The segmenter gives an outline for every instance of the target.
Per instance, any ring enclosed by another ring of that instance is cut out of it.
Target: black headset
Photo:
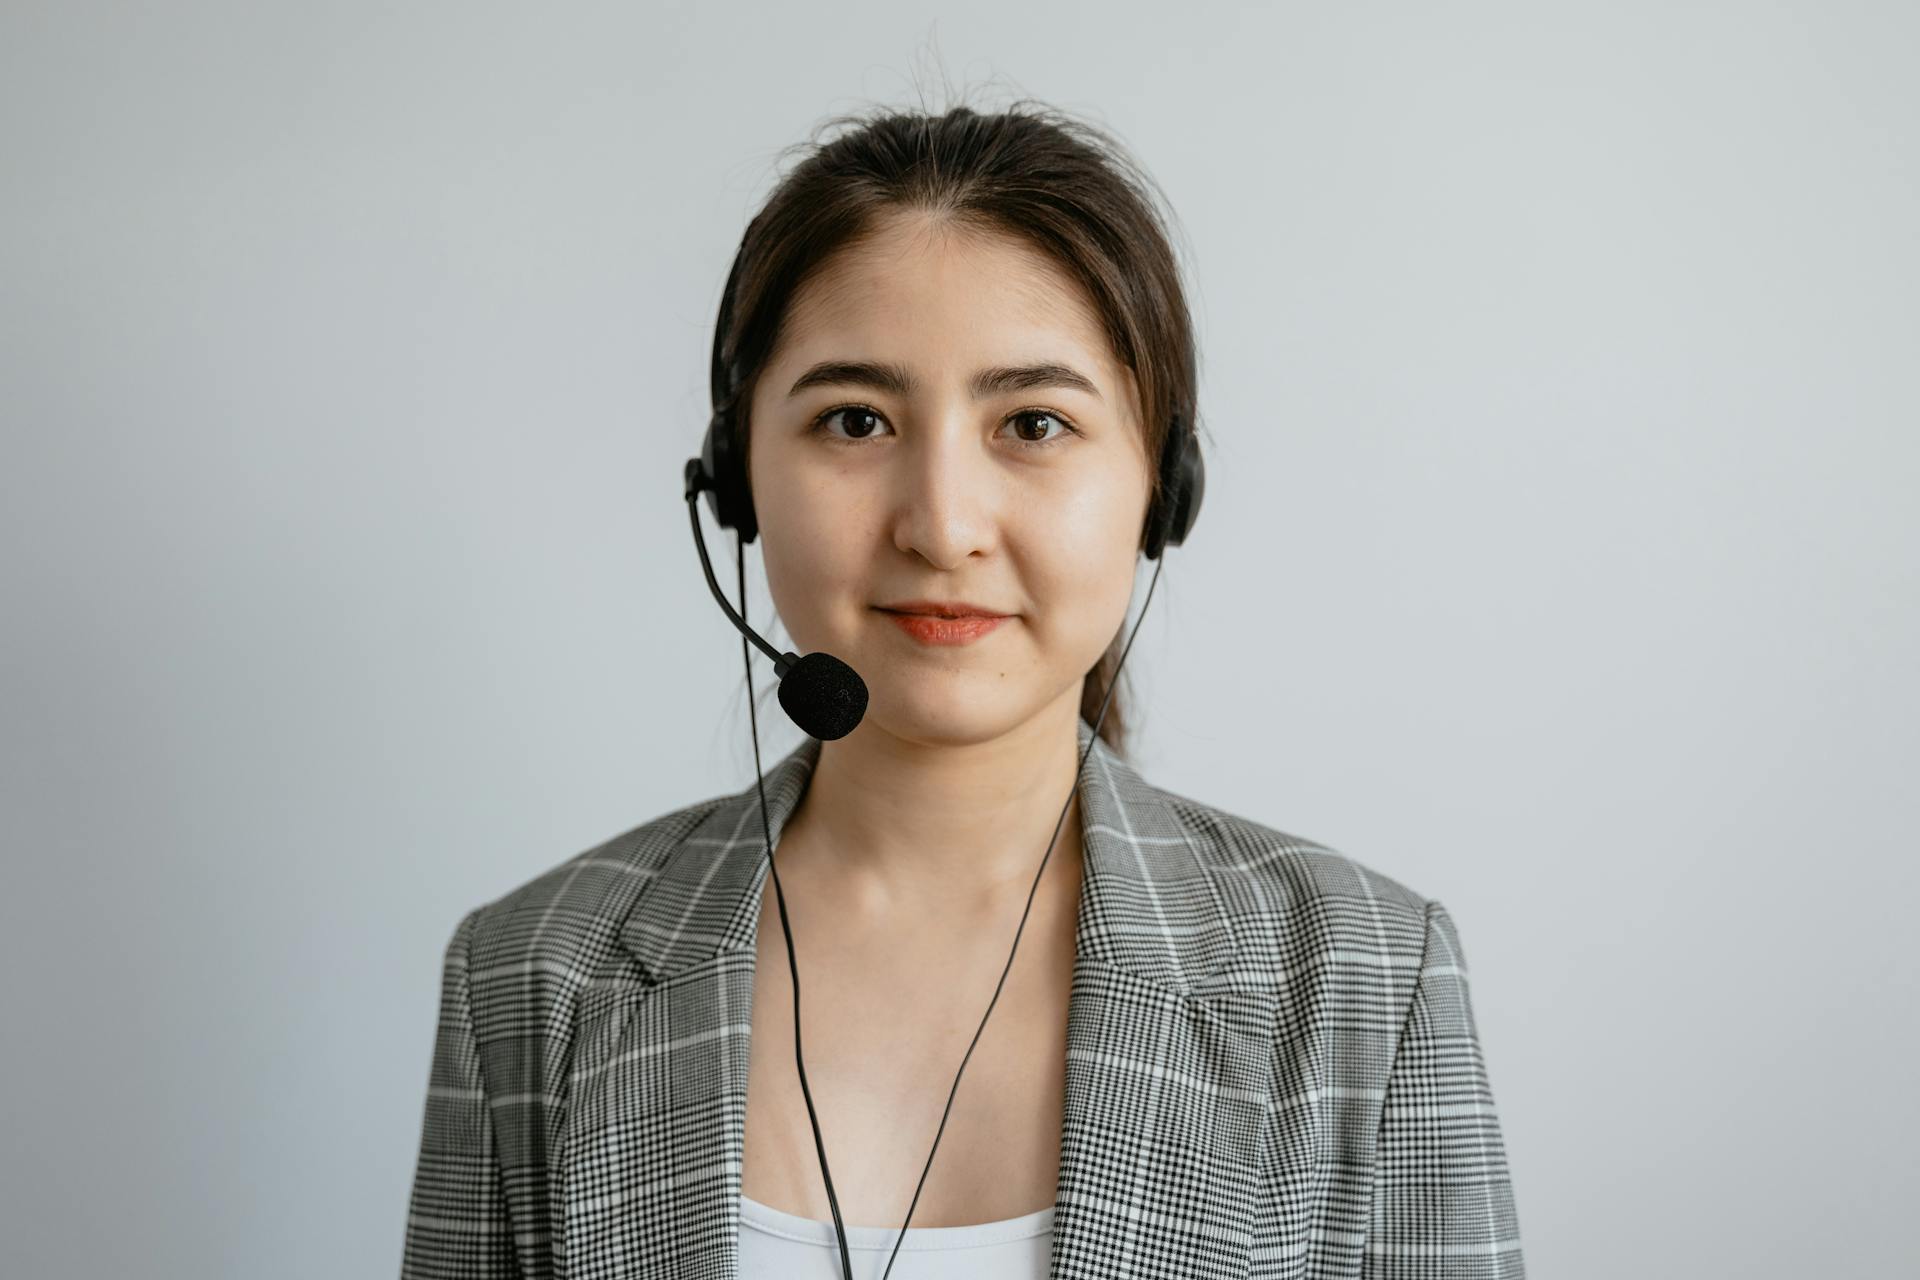
[[[758,527],[737,427],[736,402],[740,383],[722,356],[731,335],[735,290],[746,248],[744,239],[728,278],[717,319],[710,366],[710,386],[713,409],[699,455],[700,485],[706,490],[709,506],[720,526],[735,530],[743,544],[756,540]],[[1147,559],[1158,559],[1166,545],[1181,545],[1196,521],[1204,491],[1204,464],[1196,431],[1176,411],[1164,442],[1159,463],[1159,487],[1144,524],[1142,550]]]
[[[758,527],[737,430],[736,405],[740,380],[726,367],[722,354],[731,335],[735,289],[751,225],[730,270],[716,325],[711,364],[712,413],[699,456],[687,460],[682,475],[692,534],[712,596],[741,634],[766,856],[774,886],[793,984],[796,1065],[814,1136],[839,1251],[843,1280],[853,1280],[847,1239],[806,1074],[800,1034],[800,981],[790,922],[774,856],[753,702],[749,641],[770,658],[780,679],[779,698],[790,718],[808,735],[825,740],[843,737],[861,723],[869,695],[860,675],[842,661],[821,650],[804,655],[778,650],[752,628],[744,616],[746,604],[745,545],[756,539]],[[1159,558],[1166,545],[1182,543],[1195,522],[1204,489],[1204,470],[1196,433],[1181,413],[1175,413],[1160,456],[1158,490],[1144,522],[1142,551],[1157,562],[1143,602],[1091,727],[1096,736],[1163,565]],[[696,499],[703,490],[717,522],[737,532],[736,556],[740,609],[729,604],[715,577],[700,528]],[[883,1276],[888,1276],[925,1182],[967,1061],[963,1058],[918,1186]],[[1074,796],[1063,806],[1028,897],[1028,912]],[[974,1038],[976,1045],[1006,981],[1006,968]],[[1010,969],[1027,916],[1024,912],[1006,963]],[[1080,771],[1094,743],[1091,736],[1080,759]]]

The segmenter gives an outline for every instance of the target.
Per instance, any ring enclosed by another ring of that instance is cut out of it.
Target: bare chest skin
[[[801,980],[801,1026],[808,1081],[844,1223],[899,1229],[913,1204],[912,1228],[969,1225],[1023,1216],[1055,1204],[1065,1083],[1066,1024],[1081,873],[1080,848],[1064,833],[1047,866],[1000,996],[963,1073],[943,1131],[940,1126],[950,1091],[1012,949],[1027,891],[996,911],[956,919],[935,911],[884,927],[852,927],[834,918],[831,900],[804,892],[781,863]],[[765,884],[758,927],[743,1182],[744,1195],[777,1209],[827,1222],[832,1218],[795,1062],[793,987],[771,871]],[[937,1131],[940,1140],[917,1204],[912,1199]]]

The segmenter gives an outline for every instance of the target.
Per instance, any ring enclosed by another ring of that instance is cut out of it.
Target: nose
[[[943,570],[957,569],[970,555],[990,553],[996,542],[1005,483],[998,464],[972,419],[954,411],[911,432],[894,454],[896,471],[892,479],[894,508],[893,527],[895,546]]]

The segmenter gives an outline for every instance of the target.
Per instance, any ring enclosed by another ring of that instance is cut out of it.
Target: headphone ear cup
[[[754,542],[757,535],[757,520],[743,463],[737,448],[737,439],[730,414],[721,409],[713,414],[703,441],[701,453],[702,464],[712,483],[706,494],[710,508],[720,526],[736,530],[743,544]]]
[[[1188,431],[1183,434],[1184,443],[1180,452],[1178,467],[1179,477],[1176,489],[1180,499],[1170,517],[1167,542],[1172,545],[1182,545],[1197,519],[1205,489],[1205,472],[1204,459],[1196,433]]]
[[[1179,545],[1184,541],[1196,521],[1204,490],[1204,463],[1196,433],[1186,429],[1182,419],[1175,416],[1162,451],[1160,474],[1160,493],[1149,514],[1143,548],[1147,559],[1157,559],[1167,545]]]

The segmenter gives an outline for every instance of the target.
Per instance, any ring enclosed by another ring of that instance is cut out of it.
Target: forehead
[[[863,240],[840,251],[821,264],[790,300],[772,363],[784,367],[826,358],[891,359],[939,377],[945,370],[963,378],[979,365],[1053,359],[1084,369],[1107,397],[1131,387],[1129,373],[1117,363],[1098,313],[1082,286],[1043,252],[1011,233],[959,227],[919,215],[893,217]]]

